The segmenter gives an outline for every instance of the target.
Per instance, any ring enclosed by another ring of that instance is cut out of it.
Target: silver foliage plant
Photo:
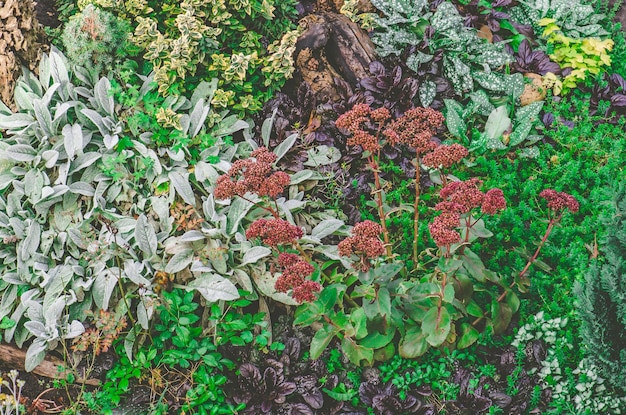
[[[240,199],[216,202],[211,194],[218,176],[228,170],[234,160],[248,156],[256,145],[249,135],[248,123],[223,113],[210,132],[217,140],[216,146],[204,151],[195,167],[187,164],[185,152],[156,147],[148,130],[133,134],[122,114],[132,109],[114,101],[108,78],[91,79],[87,71],[77,68],[74,75],[81,83],[73,83],[63,54],[54,49],[41,60],[38,76],[26,71],[16,87],[15,100],[19,111],[12,113],[5,105],[0,105],[0,186],[0,320],[9,319],[17,323],[3,332],[4,342],[15,341],[19,347],[29,343],[25,368],[32,371],[44,358],[46,353],[64,341],[82,335],[87,311],[110,310],[120,316],[128,314],[134,323],[125,340],[126,353],[131,357],[137,334],[148,329],[158,298],[153,285],[155,273],[159,271],[177,275],[186,290],[197,290],[208,303],[239,298],[239,288],[289,303],[290,297],[273,291],[273,277],[266,262],[271,253],[267,247],[255,246],[245,239],[244,226],[262,213],[254,204]],[[338,231],[345,232],[343,222],[320,210],[311,213],[304,210],[308,202],[299,188],[305,183],[321,179],[316,172],[306,170],[293,174],[288,198],[278,199],[278,207],[285,218],[312,231],[301,241],[305,249],[339,260],[336,247],[323,245],[320,239]],[[191,99],[170,96],[164,104],[181,114],[180,123],[183,133],[192,137],[206,132],[205,122],[217,82],[199,84]],[[182,232],[176,228],[170,208],[181,201],[199,211],[204,220],[199,229]],[[240,130],[246,131],[244,142],[227,145],[222,139]],[[295,142],[296,135],[274,150],[281,158]],[[132,147],[117,151],[116,145],[122,137],[130,134]],[[144,95],[156,86],[150,77],[144,77],[140,95]],[[263,129],[267,141],[272,127],[270,121]]]

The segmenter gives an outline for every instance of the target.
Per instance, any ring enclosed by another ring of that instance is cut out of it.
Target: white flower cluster
[[[542,388],[551,388],[553,402],[561,401],[572,405],[576,414],[584,414],[615,415],[626,413],[626,396],[616,396],[608,391],[604,384],[605,380],[598,376],[596,366],[586,359],[582,359],[577,368],[571,372],[577,377],[577,385],[573,385],[564,377],[559,356],[563,354],[556,352],[565,348],[572,349],[573,345],[566,341],[565,330],[568,320],[567,318],[546,319],[543,312],[539,312],[526,324],[519,328],[512,344],[515,348],[526,344],[531,341],[541,339],[548,345],[547,358],[542,363],[538,375],[542,381]]]

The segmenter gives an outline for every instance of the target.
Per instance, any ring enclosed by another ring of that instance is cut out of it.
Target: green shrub
[[[93,3],[108,10],[133,24],[134,31],[131,42],[142,50],[143,58],[153,66],[159,93],[165,96],[192,91],[199,80],[219,79],[219,84],[212,101],[213,106],[219,108],[230,108],[249,114],[261,109],[263,103],[291,77],[294,68],[292,56],[298,34],[290,20],[296,16],[294,1],[258,0],[224,0],[220,1],[194,0],[177,1],[99,0],[86,0],[78,4]]]
[[[614,215],[603,222],[608,232],[600,250],[604,254],[602,260],[593,263],[585,275],[584,283],[577,284],[575,290],[579,303],[579,310],[581,318],[581,336],[588,349],[590,360],[600,368],[601,376],[617,387],[626,390],[626,188],[625,183],[621,183],[614,196]]]
[[[92,67],[95,73],[99,73],[113,69],[115,63],[126,55],[130,45],[128,41],[131,27],[126,21],[119,19],[109,12],[100,9],[90,4],[83,10],[70,18],[63,31],[62,38],[67,58],[72,64],[84,67]]]

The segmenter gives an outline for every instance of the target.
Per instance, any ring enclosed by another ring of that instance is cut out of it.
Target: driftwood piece
[[[338,78],[342,79],[352,86],[364,77],[369,76],[368,72],[369,64],[376,59],[375,47],[368,36],[358,25],[343,15],[329,12],[320,12],[304,17],[300,23],[306,28],[298,41],[297,46],[296,64],[303,81],[308,82],[318,98],[322,101],[327,100],[336,100],[339,96],[337,92],[337,86],[334,80]]]
[[[12,345],[4,344],[0,344],[0,361],[7,365],[8,367],[23,371],[25,370],[24,365],[26,353],[20,349]],[[35,374],[54,379],[65,379],[66,375],[58,369],[65,366],[64,362],[49,355],[44,361],[33,370]],[[93,386],[101,385],[99,379],[82,379],[78,376],[75,381],[81,383]]]
[[[5,104],[14,109],[13,94],[15,83],[21,72],[21,66],[25,66],[34,71],[38,64],[42,52],[47,49],[47,45],[43,42],[45,35],[35,16],[32,0],[6,0],[0,2],[0,98]]]

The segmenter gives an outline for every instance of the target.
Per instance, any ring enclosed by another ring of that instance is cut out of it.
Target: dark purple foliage
[[[551,72],[557,75],[561,75],[561,69],[558,64],[550,60],[549,56],[544,52],[540,50],[532,51],[529,40],[525,40],[520,43],[517,53],[514,56],[516,61],[512,63],[512,66],[515,71],[523,73],[535,73],[540,75],[544,75]]]
[[[284,403],[289,395],[296,391],[297,387],[295,383],[286,381],[283,372],[282,363],[276,362],[272,367],[266,367],[262,374],[258,367],[250,363],[246,363],[242,364],[239,370],[240,375],[238,389],[232,396],[233,400],[237,403],[246,403],[246,409],[241,413],[248,414],[262,414],[269,413],[275,405]]]
[[[472,372],[464,368],[459,368],[453,377],[453,382],[460,385],[459,393],[456,400],[449,402],[451,404],[463,413],[469,413],[478,415],[487,411],[492,404],[492,400],[488,394],[488,388],[485,388],[484,379],[481,379],[476,387],[470,389],[470,382],[473,378]]]
[[[384,384],[377,379],[373,379],[369,381],[362,383],[359,388],[359,394],[362,403],[372,408],[376,415],[403,415],[408,414],[433,415],[437,412],[432,404],[423,402],[424,395],[419,393],[411,394],[407,394],[403,400],[399,395],[397,389],[392,383]],[[415,395],[421,395],[419,398]],[[430,393],[423,391],[427,394]]]
[[[626,81],[621,75],[617,74],[609,75],[605,73],[604,78],[605,85],[595,84],[591,90],[590,109],[591,115],[595,114],[601,101],[608,101],[610,104],[604,115],[610,123],[617,123],[622,116],[626,115]]]

